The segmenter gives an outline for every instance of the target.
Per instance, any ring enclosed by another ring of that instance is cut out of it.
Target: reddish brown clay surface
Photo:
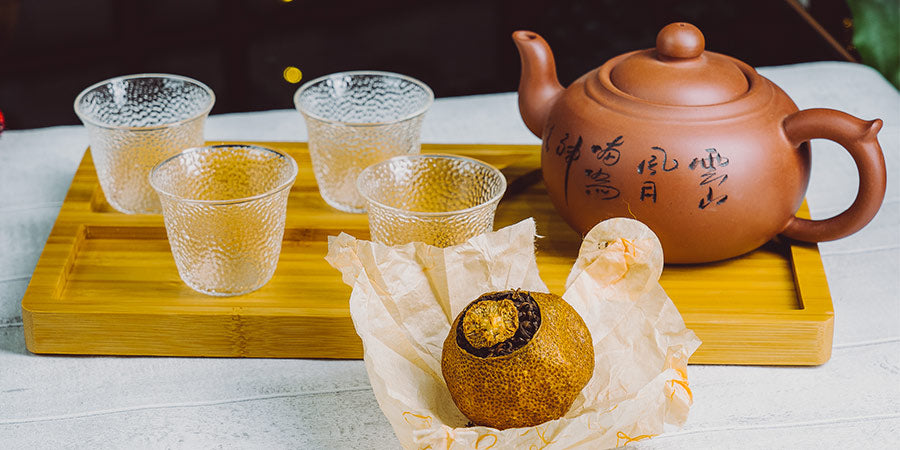
[[[551,200],[562,217],[575,229],[584,234],[598,222],[611,217],[633,217],[646,223],[659,237],[668,263],[698,263],[725,259],[751,251],[781,233],[795,239],[813,242],[837,239],[856,232],[872,219],[883,201],[886,183],[885,163],[876,136],[882,121],[865,121],[835,110],[817,109],[800,111],[784,92],[745,63],[730,57],[704,50],[705,40],[693,24],[673,23],[659,31],[656,48],[627,53],[614,58],[564,88],[557,81],[553,56],[547,43],[534,32],[518,31],[512,35],[521,55],[523,69],[519,89],[519,105],[524,122],[542,141],[542,172]],[[805,194],[810,172],[810,138],[831,139],[846,147],[856,162],[861,183],[856,200],[848,210],[830,219],[815,221],[794,218]]]

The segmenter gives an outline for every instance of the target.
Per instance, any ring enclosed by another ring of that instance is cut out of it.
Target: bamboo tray
[[[351,289],[342,283],[340,273],[325,263],[326,237],[343,231],[361,238],[368,238],[367,216],[339,212],[327,206],[318,194],[305,143],[259,143],[291,153],[301,168],[290,194],[282,254],[274,278],[260,290],[240,297],[209,297],[192,291],[178,278],[160,215],[125,215],[113,211],[103,198],[88,151],[79,167],[22,302],[26,346],[33,353],[245,357],[362,358],[362,346],[349,316],[348,301]],[[704,342],[689,362],[699,364],[817,365],[830,359],[833,329],[833,308],[817,246],[774,241],[749,255],[714,264],[666,267],[660,282],[681,312],[687,324]],[[538,232],[537,255],[542,277],[553,292],[562,293],[565,280],[582,240],[553,210],[539,176],[539,147],[502,145],[425,145],[422,152],[463,154],[489,162],[502,170],[509,181],[509,190],[497,209],[496,229],[534,216]]]

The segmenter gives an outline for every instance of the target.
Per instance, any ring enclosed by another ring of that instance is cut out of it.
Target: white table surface
[[[0,448],[395,448],[399,445],[373,397],[362,361],[138,357],[38,356],[25,349],[20,302],[87,143],[86,133],[80,125],[29,130],[9,130],[0,135]],[[879,136],[888,166],[888,191],[881,211],[867,227],[851,237],[820,245],[835,312],[834,348],[831,360],[820,367],[689,366],[689,378],[695,401],[684,429],[629,445],[642,448],[896,448],[900,442],[900,188],[900,94],[874,70],[847,63],[814,63],[761,69],[761,73],[779,85],[803,108],[828,106],[866,119],[883,118],[885,125]],[[520,122],[514,92],[482,96],[438,99],[425,119],[422,140],[434,143],[539,143]],[[846,208],[855,196],[857,177],[851,158],[834,143],[817,140],[813,143],[813,171],[807,199],[814,219],[828,217]],[[303,141],[307,131],[296,110],[210,116],[206,131],[207,140]]]

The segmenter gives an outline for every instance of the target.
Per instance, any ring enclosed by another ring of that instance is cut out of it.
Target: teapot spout
[[[558,81],[554,58],[549,46],[545,40],[536,33],[529,31],[520,31],[513,32],[512,37],[519,51],[522,68],[520,82],[518,90],[518,100],[520,112],[525,124],[532,133],[541,139],[552,106],[564,89]]]

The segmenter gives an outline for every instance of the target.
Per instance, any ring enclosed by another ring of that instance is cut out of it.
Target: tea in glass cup
[[[139,74],[112,78],[88,87],[77,96],[73,107],[88,131],[91,154],[101,187],[108,203],[117,211],[130,214],[148,214],[161,212],[158,197],[148,183],[148,173],[158,162],[186,148],[204,145],[204,123],[216,99],[212,90],[201,82],[182,76],[163,74]]]
[[[357,191],[356,180],[360,172],[370,165],[398,155],[419,153],[420,149],[420,133],[422,121],[434,98],[432,90],[423,82],[407,76],[388,72],[368,71],[354,71],[332,74],[309,81],[297,90],[294,97],[295,106],[305,119],[307,125],[310,157],[320,193],[325,202],[338,210],[357,213],[365,212],[366,201]]]
[[[462,243],[475,236],[492,231],[497,204],[506,191],[507,183],[503,174],[491,165],[475,159],[449,155],[422,154],[395,157],[368,167],[360,173],[357,183],[361,195],[366,199],[371,240],[391,245],[420,242],[439,247],[446,247]]]
[[[165,160],[152,169],[148,181],[159,194],[168,239],[180,277],[192,289],[208,295],[225,296],[239,295],[259,289],[273,276],[280,254],[285,224],[288,196],[298,171],[297,163],[288,155],[276,150],[250,145],[218,145],[188,149]]]

